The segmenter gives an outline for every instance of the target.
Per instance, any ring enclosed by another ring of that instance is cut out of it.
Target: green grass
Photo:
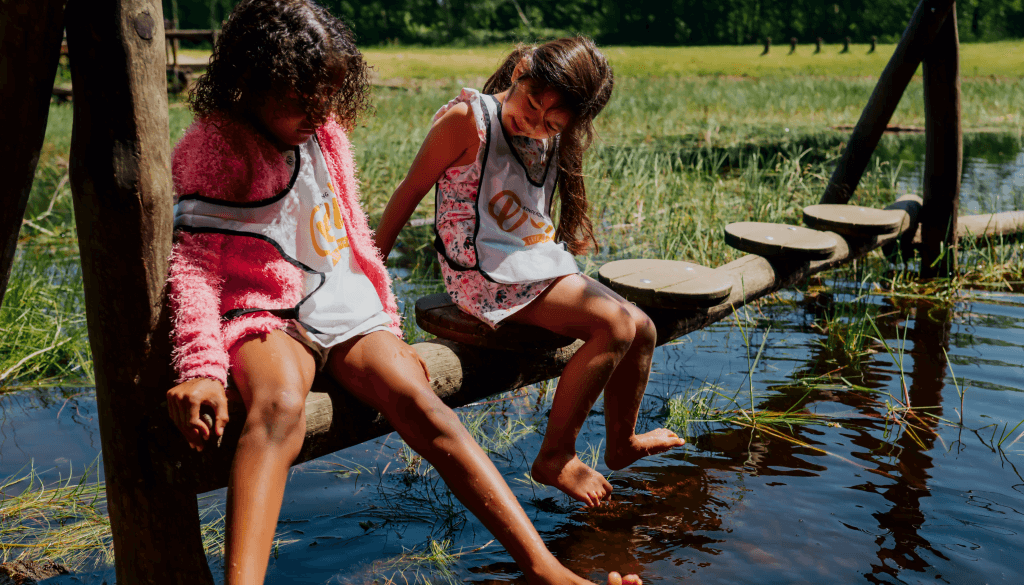
[[[618,77],[710,76],[761,77],[815,76],[828,77],[866,77],[877,79],[895,49],[896,44],[880,44],[874,53],[868,54],[869,45],[852,44],[848,53],[840,53],[841,45],[823,45],[821,54],[814,54],[814,45],[798,45],[795,53],[790,55],[788,46],[774,46],[768,55],[761,56],[761,45],[697,47],[602,47]],[[494,71],[498,63],[510,51],[508,46],[470,48],[426,48],[394,47],[364,49],[364,54],[381,79],[429,79],[487,77]],[[1005,42],[961,44],[961,70],[964,77],[1004,76],[1017,78],[1024,69],[1024,41]]]

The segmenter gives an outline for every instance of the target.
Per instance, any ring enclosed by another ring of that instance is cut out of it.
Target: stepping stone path
[[[839,243],[834,236],[827,233],[798,226],[759,222],[737,222],[725,226],[725,240],[727,244],[742,251],[770,258],[784,257],[799,260],[821,260],[829,258]]]
[[[847,237],[867,237],[891,234],[899,231],[907,217],[906,211],[894,209],[887,210],[840,204],[820,204],[806,207],[803,211],[803,222],[811,228],[823,231],[831,231]]]
[[[713,269],[689,262],[655,259],[626,259],[603,264],[598,273],[598,280],[626,299],[639,305],[666,308],[708,307],[718,305],[728,297],[732,289],[732,279]]]

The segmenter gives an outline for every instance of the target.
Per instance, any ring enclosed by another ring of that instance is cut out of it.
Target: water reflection
[[[1019,136],[986,132],[964,133],[963,140],[963,162],[960,209],[962,214],[979,214],[1024,209],[1024,146]],[[901,164],[901,170],[897,184],[900,193],[922,193],[922,174],[924,169],[925,135],[909,135],[903,136],[885,135],[874,152],[877,158],[895,167]]]

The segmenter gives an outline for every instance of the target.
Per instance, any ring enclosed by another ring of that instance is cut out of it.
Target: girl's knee
[[[631,305],[634,322],[635,331],[634,344],[641,344],[646,347],[648,346],[652,347],[656,344],[657,336],[656,326],[649,316],[643,310]]]
[[[247,413],[246,426],[252,429],[260,429],[268,439],[276,443],[300,441],[305,437],[305,392],[296,389],[280,388],[268,389],[255,395]]]
[[[463,440],[468,433],[453,410],[445,404],[427,386],[410,388],[405,391],[396,393],[396,398],[392,404],[389,420],[406,442],[419,452],[430,448],[439,440]]]

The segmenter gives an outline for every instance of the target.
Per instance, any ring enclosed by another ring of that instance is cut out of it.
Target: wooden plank
[[[963,152],[961,126],[961,90],[959,74],[959,48],[956,15],[952,10],[936,37],[924,61],[924,94],[926,141],[925,166],[923,176],[923,205],[920,216],[922,236],[920,276],[925,277],[948,277],[957,274],[957,223]]]
[[[901,225],[906,219],[906,213],[899,210],[884,210],[851,205],[837,204],[818,204],[803,208],[803,222],[813,229],[824,231],[832,231],[848,237],[864,237],[894,233],[900,230]]]
[[[49,103],[62,43],[65,0],[37,0],[30,2],[3,2],[0,6],[0,71],[4,73],[0,86],[0,137],[0,158],[3,162],[4,179],[0,184],[0,238],[3,248],[0,252],[0,304],[3,299],[9,279],[22,223],[44,139],[49,109]]]
[[[498,329],[493,329],[483,322],[459,309],[452,301],[447,293],[439,293],[417,299],[415,310],[417,324],[426,331],[439,337],[467,344],[500,349],[515,349],[524,351],[554,349],[572,344],[575,340],[571,338],[555,334],[542,328],[514,322],[504,322]]]
[[[161,5],[144,0],[123,0],[103,3],[69,2],[66,21],[75,96],[70,173],[81,258],[89,338],[95,367],[97,409],[118,584],[214,583],[202,547],[196,497],[166,463],[166,453],[152,447],[151,420],[169,418],[159,404],[173,380],[164,290],[172,232],[172,204],[165,48]]]
[[[850,200],[891,117],[910,81],[951,10],[954,0],[922,0],[913,12],[909,24],[877,83],[823,194],[820,203],[845,203]]]
[[[639,305],[672,308],[715,306],[731,292],[732,283],[713,269],[689,262],[655,259],[629,259],[610,262],[601,266],[598,272],[598,280],[628,300]]]
[[[735,222],[725,226],[725,243],[742,251],[768,257],[788,256],[790,260],[827,259],[835,249],[838,240],[829,232],[823,232],[798,226],[760,222]]]

